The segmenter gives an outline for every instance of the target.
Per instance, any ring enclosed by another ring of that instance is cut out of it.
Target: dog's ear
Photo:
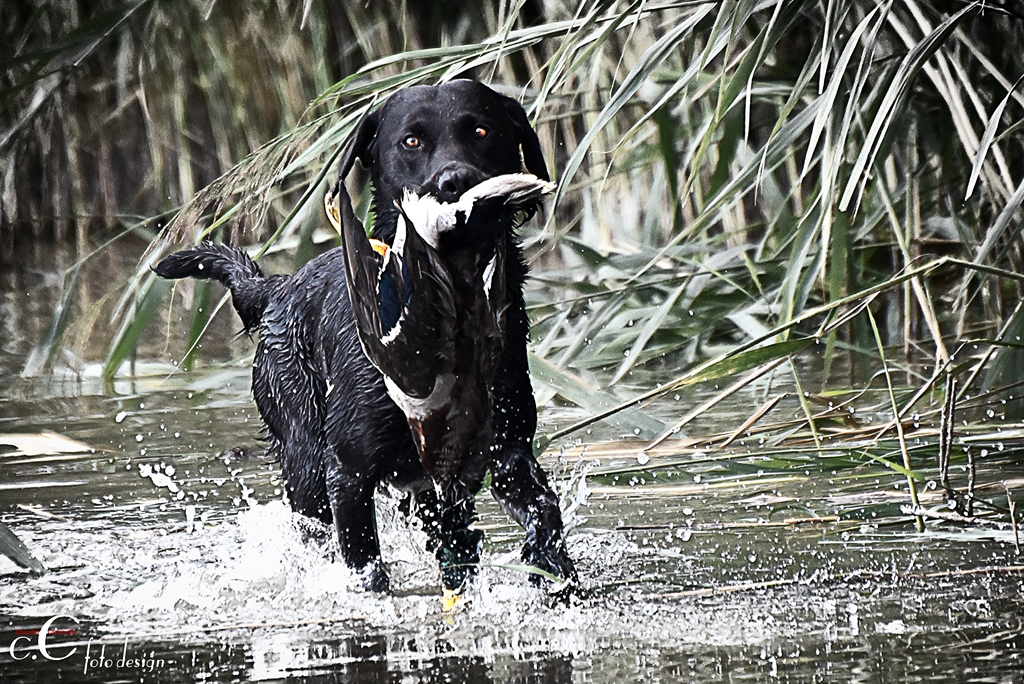
[[[545,181],[550,180],[545,160],[542,153],[538,136],[530,124],[523,107],[514,99],[499,95],[502,104],[512,123],[522,152],[523,162],[529,172]]]
[[[350,171],[357,157],[364,167],[369,167],[371,163],[370,155],[371,147],[377,133],[380,119],[380,110],[378,109],[364,117],[350,136],[348,142],[339,162],[339,175],[338,179],[342,184]]]

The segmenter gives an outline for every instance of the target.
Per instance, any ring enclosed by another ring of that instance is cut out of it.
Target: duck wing
[[[340,223],[348,290],[356,323],[357,333],[366,356],[394,387],[409,398],[424,399],[432,395],[438,378],[452,370],[453,361],[448,351],[452,348],[456,325],[454,296],[449,274],[435,252],[412,226],[408,217],[400,211],[394,244],[382,256],[372,245],[352,208],[351,199],[341,184],[327,197],[328,215],[335,211]]]

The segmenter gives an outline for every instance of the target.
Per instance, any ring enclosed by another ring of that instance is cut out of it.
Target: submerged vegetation
[[[1024,253],[1020,221],[1024,190],[1024,55],[1004,46],[1024,45],[1024,14],[1014,1],[828,0],[614,1],[458,3],[460,12],[439,3],[397,3],[257,2],[248,4],[143,0],[128,6],[106,0],[81,16],[76,2],[6,3],[0,9],[4,38],[14,48],[0,65],[0,141],[3,251],[24,240],[76,240],[80,260],[66,273],[63,301],[23,373],[47,373],[63,347],[78,339],[78,358],[104,340],[103,375],[129,372],[143,335],[165,335],[156,321],[183,315],[148,267],[168,243],[208,237],[252,246],[259,254],[286,246],[298,265],[336,237],[324,228],[322,202],[339,148],[360,116],[398,87],[470,75],[524,101],[545,146],[558,187],[553,209],[523,233],[535,276],[528,300],[534,322],[531,367],[542,399],[557,396],[584,409],[578,422],[549,430],[539,445],[557,444],[599,421],[617,421],[648,441],[637,459],[641,470],[670,437],[675,453],[754,440],[773,448],[758,453],[759,468],[883,466],[903,475],[914,498],[924,470],[945,463],[938,478],[947,489],[948,463],[1024,442]],[[100,302],[103,313],[76,310],[75,283],[79,270],[105,243],[142,238],[139,269]],[[753,388],[753,409],[732,434],[679,440],[726,396]],[[189,367],[217,306],[203,285],[190,294],[186,336],[166,341],[173,359]],[[682,416],[659,404],[688,386],[723,386]],[[943,514],[1005,513],[1001,504],[975,510],[962,482],[949,485]],[[97,322],[104,314],[114,323],[108,339]]]

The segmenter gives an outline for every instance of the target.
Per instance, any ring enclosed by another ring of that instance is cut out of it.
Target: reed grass
[[[446,15],[440,2],[411,14],[411,3],[267,2],[242,6],[225,3],[103,3],[93,16],[77,16],[77,3],[5,4],[0,15],[14,53],[0,61],[0,155],[4,157],[1,239],[56,237],[90,243],[106,232],[135,231],[149,242],[147,256],[122,292],[104,365],[108,377],[122,369],[149,324],[168,315],[164,295],[146,268],[169,244],[209,236],[266,251],[273,243],[297,242],[297,262],[309,257],[323,222],[318,209],[340,147],[361,114],[399,87],[473,74],[523,101],[540,134],[558,184],[554,210],[523,234],[536,279],[526,294],[534,324],[531,363],[540,397],[579,405],[590,415],[543,434],[540,449],[609,419],[651,441],[685,445],[684,426],[719,403],[707,401],[687,420],[658,418],[657,402],[665,395],[743,373],[758,380],[731,384],[724,397],[749,391],[756,409],[724,442],[758,431],[785,392],[798,401],[802,417],[767,430],[791,443],[807,437],[821,455],[833,440],[874,432],[875,448],[895,437],[900,447],[875,457],[901,463],[913,488],[911,456],[903,430],[909,413],[937,416],[940,375],[958,375],[960,397],[995,396],[1007,425],[1024,417],[1024,276],[1021,206],[1024,201],[1024,54],[1001,46],[1024,45],[1024,15],[1014,2],[883,0],[566,1],[544,3],[500,2]],[[887,415],[884,423],[836,430],[831,422],[842,412],[815,409],[837,391],[856,392],[861,410]],[[25,372],[45,372],[71,323],[63,305]],[[189,323],[187,367],[210,316],[209,293],[199,292]],[[982,419],[992,403],[960,401],[962,416]],[[159,238],[145,219],[169,212]],[[887,391],[867,391],[880,376]]]

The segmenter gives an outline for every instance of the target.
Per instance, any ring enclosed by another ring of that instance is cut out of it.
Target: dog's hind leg
[[[376,481],[361,474],[348,473],[334,457],[327,466],[326,483],[342,556],[347,565],[357,571],[367,591],[386,592],[389,588],[389,580],[381,557],[373,496]]]
[[[285,489],[289,505],[293,512],[319,521],[329,526],[334,521],[325,483],[323,468],[318,461],[309,462],[308,454],[316,452],[319,447],[297,440],[285,444],[271,429],[269,437],[268,457],[276,458],[280,463],[285,482]]]

